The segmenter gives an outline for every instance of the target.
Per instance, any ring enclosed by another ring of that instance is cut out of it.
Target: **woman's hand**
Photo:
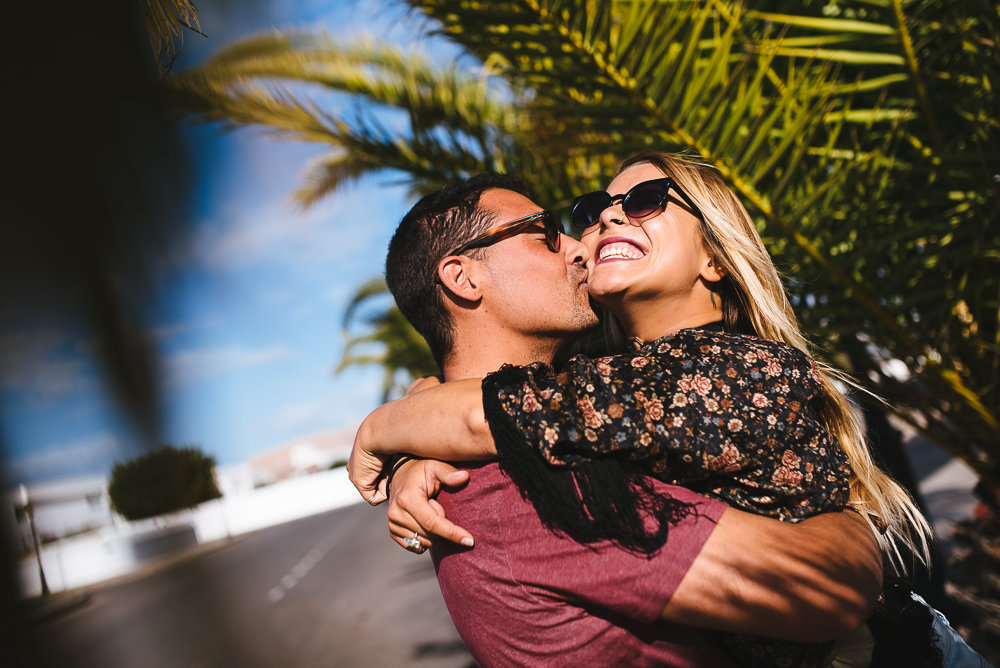
[[[367,426],[367,418],[359,428],[346,467],[350,479],[364,499],[371,505],[377,505],[385,501],[384,481],[380,481],[385,462],[389,455],[375,453],[369,444],[372,437]]]
[[[482,407],[481,378],[467,379],[440,384],[433,378],[418,380],[407,396],[385,404],[372,411],[359,427],[347,466],[350,479],[365,500],[374,506],[385,500],[386,495],[378,486],[385,462],[392,453],[405,453],[429,459],[460,461],[496,459],[496,448]]]
[[[393,476],[388,513],[388,522],[391,538],[404,548],[419,554],[433,544],[433,535],[470,547],[475,543],[470,533],[459,527],[446,518],[444,509],[434,498],[443,486],[454,487],[463,485],[469,481],[469,473],[442,462],[434,460],[415,460],[403,463]],[[415,536],[419,541],[419,545],[412,543]],[[384,490],[378,493],[384,497]]]
[[[406,392],[406,396],[409,396],[417,392],[441,385],[441,380],[439,376],[426,376],[414,380],[408,388]]]

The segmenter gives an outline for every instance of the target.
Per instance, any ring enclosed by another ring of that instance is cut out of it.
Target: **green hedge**
[[[116,511],[128,520],[138,520],[173,512],[198,505],[203,502],[221,497],[213,473],[215,460],[196,447],[178,448],[167,446],[157,450],[124,462],[115,463],[112,469],[109,495]]]

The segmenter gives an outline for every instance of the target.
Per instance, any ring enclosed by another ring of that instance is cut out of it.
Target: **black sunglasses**
[[[553,252],[558,252],[560,248],[562,229],[550,212],[546,211],[541,211],[501,225],[469,241],[452,251],[449,255],[459,255],[469,250],[488,246],[515,235],[532,226],[537,226],[540,222],[544,227],[545,240],[549,249]]]
[[[597,224],[603,211],[611,206],[620,199],[623,212],[630,219],[643,218],[666,206],[670,190],[675,191],[697,217],[703,219],[701,212],[691,199],[677,184],[671,177],[640,182],[624,194],[612,195],[604,191],[596,191],[575,197],[571,217],[574,227],[584,230]]]

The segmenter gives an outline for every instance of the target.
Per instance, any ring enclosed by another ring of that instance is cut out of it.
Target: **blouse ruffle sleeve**
[[[544,364],[505,368],[484,380],[484,403],[495,408],[487,413],[488,420],[508,422],[506,433],[519,432],[525,443],[552,465],[573,465],[583,459],[611,456],[637,462],[664,481],[710,494],[741,508],[786,519],[799,519],[820,511],[845,505],[848,499],[849,462],[842,449],[818,417],[826,400],[814,360],[791,346],[754,337],[697,330],[683,330],[628,353],[602,358],[573,357],[559,370]]]

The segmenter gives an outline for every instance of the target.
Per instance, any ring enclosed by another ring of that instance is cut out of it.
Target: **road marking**
[[[267,596],[268,603],[274,604],[282,600],[288,592],[296,586],[326,554],[336,542],[336,533],[331,533],[310,550],[299,562],[292,567],[290,571],[279,579],[279,583],[268,591]]]

